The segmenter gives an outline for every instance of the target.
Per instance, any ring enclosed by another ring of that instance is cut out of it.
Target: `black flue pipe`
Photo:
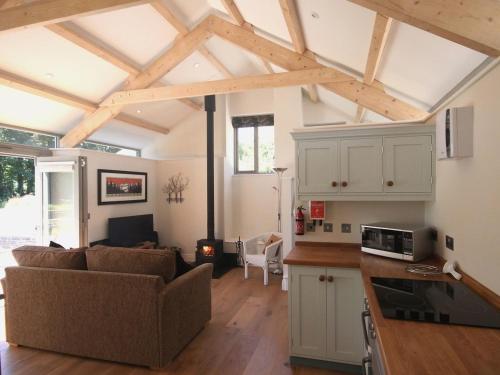
[[[215,240],[214,225],[214,113],[216,109],[215,102],[215,95],[209,95],[204,97],[205,106],[205,110],[207,114],[207,240]]]

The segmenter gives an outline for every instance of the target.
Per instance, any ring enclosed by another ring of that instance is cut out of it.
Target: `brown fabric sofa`
[[[3,281],[6,298],[6,330],[8,342],[24,346],[80,356],[159,368],[163,367],[189,343],[211,318],[211,285],[212,265],[205,264],[167,283],[161,276],[141,274],[31,267],[10,267],[6,269],[6,277]]]

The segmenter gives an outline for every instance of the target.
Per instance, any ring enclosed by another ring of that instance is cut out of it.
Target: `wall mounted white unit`
[[[437,158],[440,160],[447,159],[470,157],[473,155],[473,107],[459,107],[455,108],[447,108],[437,114],[436,125]]]
[[[426,201],[434,200],[435,161],[435,130],[433,126],[422,124],[397,124],[399,125],[350,126],[309,130],[295,130],[292,135],[296,142],[296,154],[297,198],[302,201]]]

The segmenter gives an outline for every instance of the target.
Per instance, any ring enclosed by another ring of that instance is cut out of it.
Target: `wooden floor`
[[[3,342],[1,346],[2,375],[61,375],[65,374],[78,375],[96,374],[115,375],[171,374],[230,375],[246,374],[271,375],[289,374],[308,375],[340,375],[340,373],[319,369],[300,367],[291,367],[288,362],[287,293],[281,291],[281,278],[270,275],[270,286],[264,287],[262,277],[262,270],[252,269],[249,280],[243,280],[243,270],[239,268],[231,271],[219,279],[213,281],[213,319],[207,326],[170,365],[161,371],[154,371],[144,368],[82,358],[19,347],[10,347]]]

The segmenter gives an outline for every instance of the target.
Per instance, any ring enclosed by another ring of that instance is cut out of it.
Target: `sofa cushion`
[[[19,266],[50,268],[83,270],[87,269],[86,264],[85,252],[86,248],[66,250],[58,248],[45,247],[41,246],[23,246],[11,251]]]
[[[86,251],[87,268],[92,271],[97,271],[126,273],[155,275],[163,277],[165,282],[169,282],[174,278],[176,270],[175,263],[175,254],[170,250],[157,250],[111,247],[100,245],[96,245]]]

